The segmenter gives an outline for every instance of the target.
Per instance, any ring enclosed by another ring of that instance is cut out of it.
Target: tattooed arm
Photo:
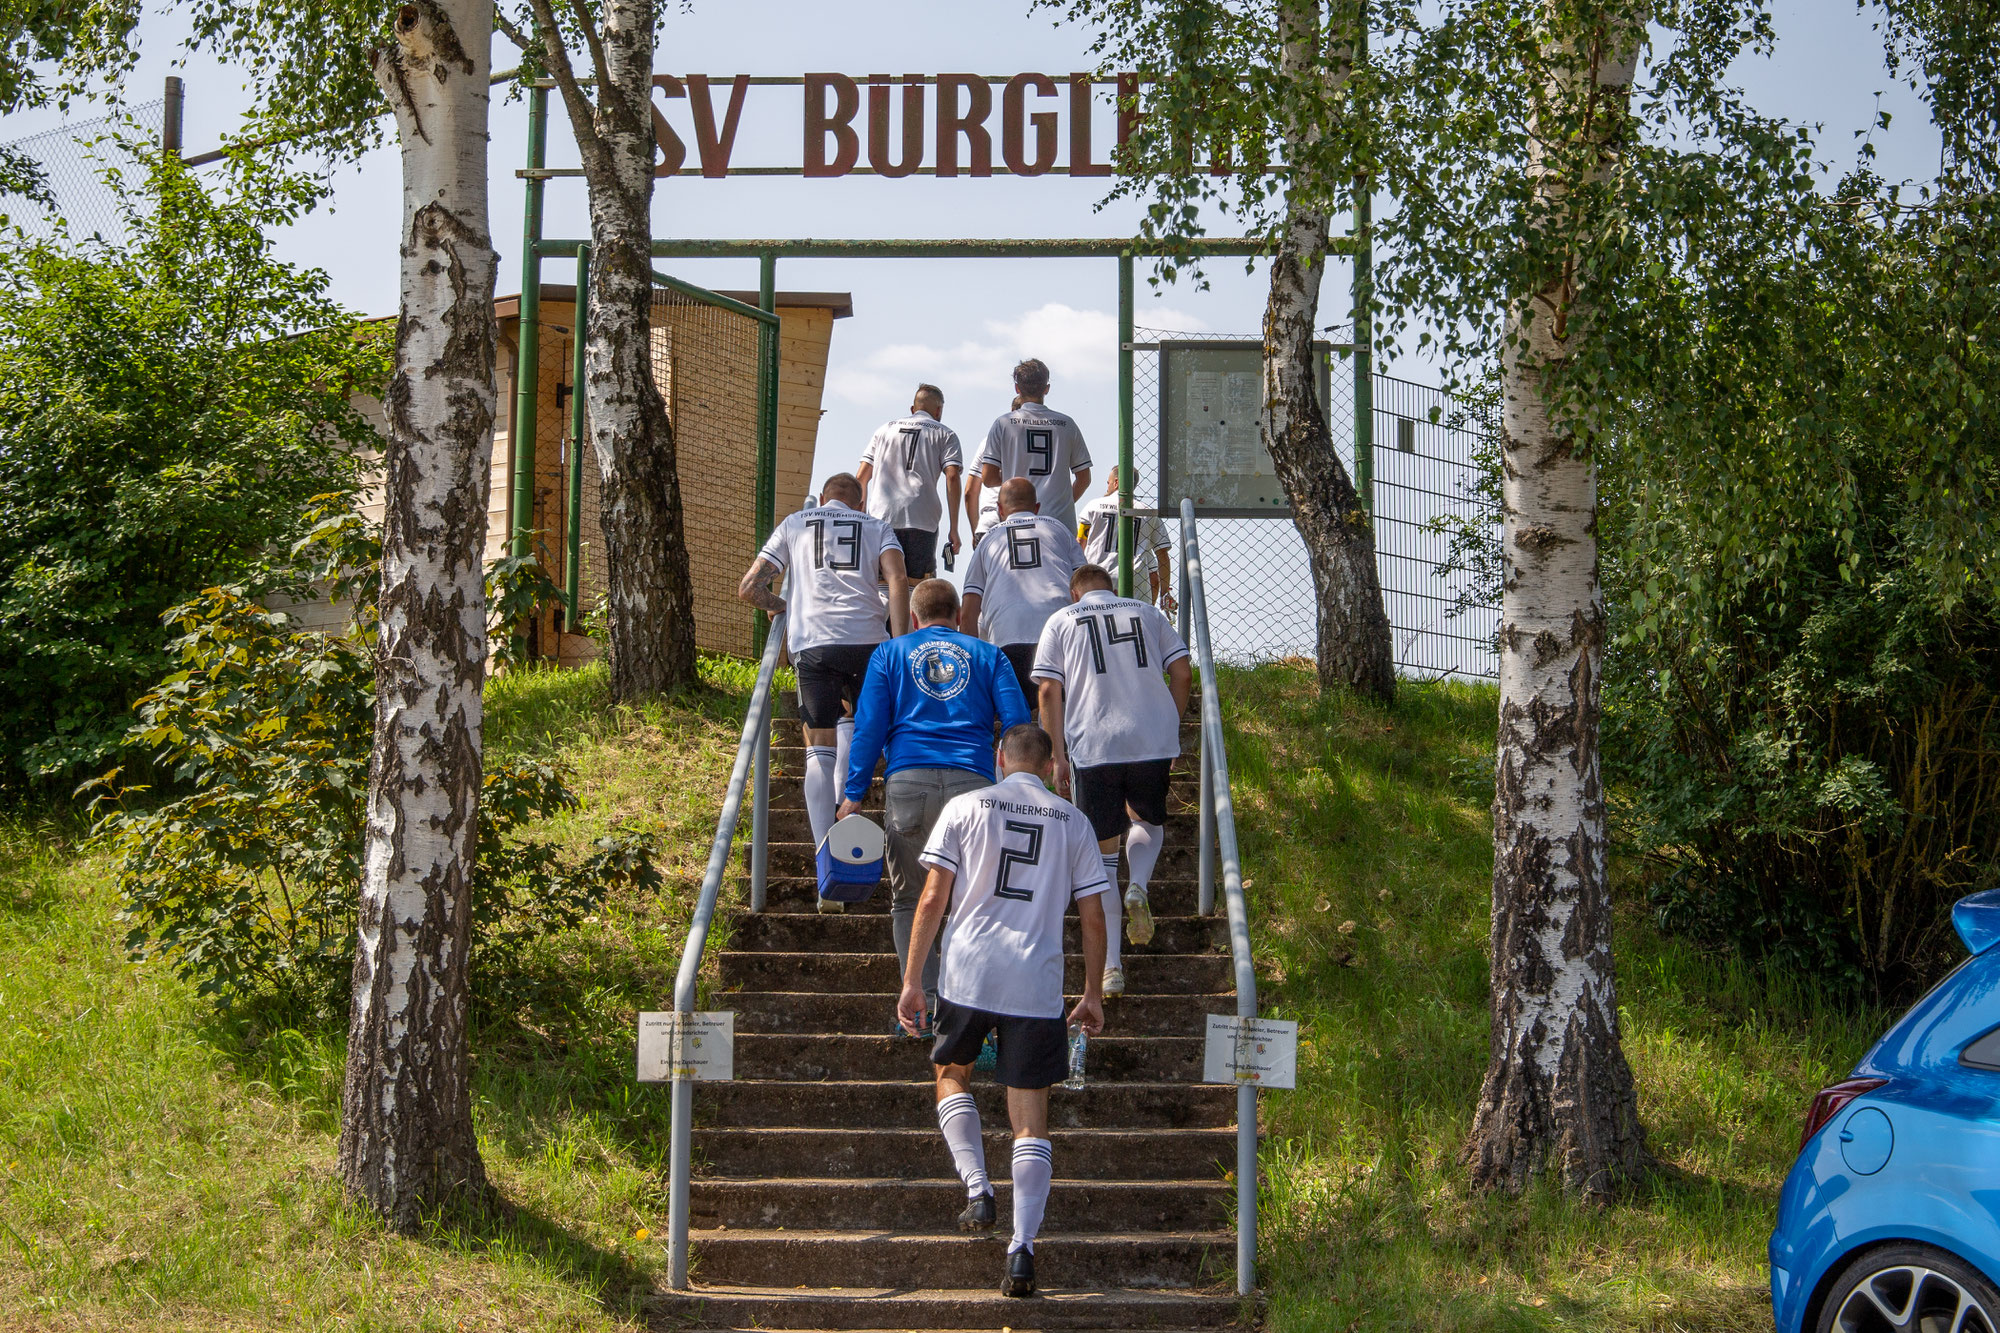
[[[739,587],[739,599],[772,615],[783,613],[788,608],[785,600],[774,592],[773,585],[783,571],[760,556],[745,574]]]

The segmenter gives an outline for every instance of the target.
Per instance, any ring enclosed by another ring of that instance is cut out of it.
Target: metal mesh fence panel
[[[1475,558],[1467,554],[1468,538],[1498,518],[1497,506],[1482,487],[1481,441],[1490,438],[1494,423],[1476,405],[1443,391],[1376,374],[1374,390],[1374,502],[1378,568],[1399,670],[1411,675],[1493,677],[1498,669],[1491,642],[1498,611]],[[1302,537],[1289,518],[1203,517],[1202,540],[1212,637],[1218,655],[1240,664],[1316,653],[1316,607],[1310,566]],[[1239,342],[1236,336],[1134,329],[1134,509],[1160,510],[1162,342]],[[1354,473],[1353,402],[1354,365],[1351,356],[1335,351],[1326,406],[1336,451],[1351,477]],[[1177,536],[1178,517],[1162,515],[1169,536]]]
[[[694,599],[697,645],[706,651],[748,654],[753,647],[754,612],[735,598],[738,581],[757,551],[756,498],[759,409],[758,320],[673,289],[656,286],[651,303],[653,373],[673,424]],[[544,524],[544,561],[559,584],[567,577],[567,547],[562,517],[571,449],[581,451],[579,607],[586,614],[599,604],[607,586],[598,459],[588,439],[573,439],[567,389],[574,344],[569,329],[544,325],[543,366],[558,366],[562,392],[543,394],[538,419],[542,439],[561,439],[561,450],[547,450],[546,475],[537,476],[538,501],[555,520]]]
[[[7,197],[0,205],[11,222],[33,239],[50,242],[65,234],[73,242],[96,236],[114,244],[125,242],[126,221],[119,191],[104,179],[107,168],[128,168],[132,163],[117,141],[120,136],[142,138],[157,146],[165,117],[165,100],[156,100],[128,107],[123,115],[69,123],[57,128],[0,145],[0,154],[25,160],[38,170],[46,191],[47,203],[16,195]]]

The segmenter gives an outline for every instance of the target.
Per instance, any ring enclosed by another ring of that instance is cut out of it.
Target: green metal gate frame
[[[1177,246],[1114,238],[1053,239],[657,239],[651,247],[654,258],[756,258],[759,263],[759,306],[753,307],[656,272],[653,280],[691,297],[759,320],[759,434],[756,487],[756,537],[760,547],[775,524],[775,493],[779,319],[774,306],[778,258],[935,259],[1116,259],[1119,284],[1119,428],[1120,510],[1117,581],[1120,595],[1131,596],[1136,519],[1131,512],[1134,475],[1133,386],[1134,258],[1189,253],[1201,257],[1252,257],[1268,253],[1268,243],[1248,238],[1209,238]],[[582,367],[588,309],[589,241],[542,236],[544,192],[548,179],[581,175],[576,168],[548,168],[545,155],[550,81],[539,81],[530,88],[525,202],[518,366],[539,366],[539,310],[542,260],[567,258],[577,261],[575,358],[572,433],[579,446],[573,450],[568,479],[566,597],[569,623],[578,623],[577,571],[581,513]],[[1369,202],[1364,191],[1359,195],[1353,236],[1331,239],[1327,253],[1353,255],[1355,484],[1364,507],[1372,512],[1372,276]],[[531,536],[521,517],[532,514],[538,373],[516,375],[512,555],[528,555]],[[754,644],[761,651],[767,623],[758,611]]]

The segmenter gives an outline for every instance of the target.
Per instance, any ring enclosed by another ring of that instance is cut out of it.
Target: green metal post
[[[1134,394],[1133,390],[1134,286],[1133,256],[1128,249],[1118,256],[1119,292],[1119,497],[1120,515],[1117,526],[1117,585],[1120,596],[1133,596],[1132,566],[1135,542],[1135,522],[1125,511],[1131,507],[1134,478],[1133,440]]]
[[[775,473],[777,454],[778,381],[779,373],[779,326],[770,320],[758,322],[760,395],[759,408],[759,436],[756,479],[756,533],[759,549],[768,538],[775,523]],[[775,314],[775,280],[777,256],[773,251],[760,255],[759,307],[768,314]],[[756,652],[762,652],[768,627],[767,615],[761,609],[755,612],[754,646]]]
[[[1373,517],[1372,299],[1372,176],[1365,173],[1357,176],[1354,183],[1353,290],[1354,442],[1354,482],[1363,510]],[[1368,49],[1369,5],[1363,0],[1359,6],[1355,48],[1357,64],[1366,64]]]
[[[510,555],[522,559],[531,553],[536,450],[536,421],[538,409],[540,264],[538,248],[542,238],[544,179],[530,175],[525,184],[522,270],[516,364],[516,393],[512,503],[510,517]],[[531,90],[527,159],[531,172],[544,166],[548,101],[547,90],[539,87]]]
[[[585,349],[589,316],[590,249],[586,246],[578,250],[574,318],[570,437],[565,518],[565,594],[568,631],[575,632],[582,623],[579,605],[580,584],[583,458],[586,424],[584,384],[585,370]]]

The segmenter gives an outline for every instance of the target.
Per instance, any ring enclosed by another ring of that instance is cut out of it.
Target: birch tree
[[[1100,32],[1092,49],[1108,66],[1139,71],[1143,95],[1124,111],[1142,116],[1118,159],[1122,179],[1110,197],[1147,199],[1142,233],[1168,247],[1161,274],[1171,280],[1186,266],[1208,209],[1215,207],[1270,245],[1270,281],[1264,324],[1262,436],[1307,550],[1315,590],[1318,677],[1323,688],[1350,687],[1387,702],[1395,689],[1391,633],[1381,596],[1372,525],[1338,452],[1316,389],[1314,341],[1333,218],[1352,208],[1355,178],[1365,170],[1369,125],[1357,109],[1369,84],[1353,60],[1366,10],[1360,0],[1083,0],[1047,0]]]
[[[384,403],[388,432],[377,673],[377,709],[339,1157],[344,1183],[399,1229],[413,1230],[425,1208],[486,1186],[471,1115],[467,1024],[470,887],[479,815],[486,638],[483,569],[490,455],[496,410],[494,288],[497,261],[488,227],[487,142],[492,0],[428,0],[397,11],[393,39],[371,51],[371,68],[394,112],[403,159],[401,302],[393,376]]]
[[[392,376],[385,398],[384,499],[376,710],[339,1156],[340,1175],[350,1191],[398,1229],[414,1231],[426,1209],[486,1190],[471,1114],[467,1021],[470,885],[480,813],[486,644],[482,567],[496,393],[495,259],[488,221],[488,130],[492,0],[416,0],[385,11],[363,0],[270,0],[251,6],[200,0],[191,8],[195,42],[244,67],[257,98],[256,131],[296,135],[297,148],[355,153],[379,140],[383,103],[392,111],[404,175],[399,247],[400,303]]]
[[[585,412],[601,478],[601,518],[606,549],[612,694],[621,700],[670,691],[695,680],[693,597],[673,427],[651,372],[651,209],[655,151],[651,95],[658,16],[655,0],[606,0],[595,6],[580,0],[558,13],[555,0],[530,0],[526,7],[500,17],[501,30],[523,51],[524,67],[544,70],[556,83],[577,142],[588,189],[591,221],[590,322],[585,343]],[[588,65],[580,76],[570,57],[573,45],[587,53]]]

